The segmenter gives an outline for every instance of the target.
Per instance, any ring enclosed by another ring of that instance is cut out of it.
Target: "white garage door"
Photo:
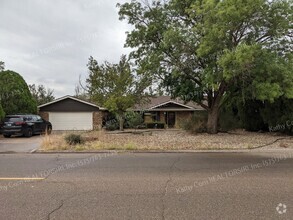
[[[93,115],[90,111],[90,113],[86,112],[76,112],[78,113],[68,112],[64,113],[58,112],[50,112],[49,115],[49,120],[52,124],[53,130],[92,130],[93,128]]]

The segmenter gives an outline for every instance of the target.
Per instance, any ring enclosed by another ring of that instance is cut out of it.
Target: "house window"
[[[152,119],[154,122],[159,121],[160,121],[160,112],[154,112],[152,115]]]

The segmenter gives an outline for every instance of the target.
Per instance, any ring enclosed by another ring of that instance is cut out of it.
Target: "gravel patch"
[[[169,149],[186,150],[209,149],[250,149],[269,144],[273,142],[277,139],[283,139],[272,144],[266,147],[271,148],[281,148],[279,147],[289,148],[289,147],[293,148],[293,139],[289,137],[276,134],[268,133],[241,132],[235,133],[219,133],[214,135],[203,133],[205,134],[191,134],[187,132],[183,131],[171,131],[166,131],[154,132],[138,135],[129,134],[117,135],[109,135],[116,141],[122,143],[126,141],[131,141],[139,145],[152,149]]]
[[[252,149],[262,147],[261,149],[274,149],[289,148],[293,149],[293,137],[282,135],[275,133],[260,133],[254,132],[236,131],[232,133],[220,133],[213,135],[204,133],[202,134],[191,134],[182,130],[164,130],[130,131],[128,130],[124,132],[92,132],[81,134],[86,141],[85,144],[76,146],[67,146],[63,139],[60,135],[56,137],[56,135],[51,137],[48,145],[48,139],[45,147],[42,148],[45,150],[75,150],[79,151],[88,150],[163,150],[225,150],[248,149]]]

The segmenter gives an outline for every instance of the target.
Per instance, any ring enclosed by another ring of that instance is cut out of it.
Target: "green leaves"
[[[127,20],[134,28],[127,36],[126,46],[135,49],[131,54],[142,72],[152,76],[153,80],[159,81],[173,96],[182,98],[187,101],[193,100],[210,110],[216,107],[224,95],[228,93],[233,94],[238,86],[243,92],[260,99],[273,101],[281,95],[292,97],[292,59],[290,55],[292,51],[292,3],[288,0],[278,0],[274,1],[260,0],[186,0],[154,1],[150,4],[132,0],[131,3],[119,4],[121,20]],[[203,93],[207,96],[208,104],[205,100]]]
[[[4,71],[5,67],[5,63],[2,61],[0,61],[0,72],[3,71]]]
[[[279,84],[275,83],[265,82],[257,82],[259,83],[254,82],[253,85],[255,89],[255,95],[258,99],[263,101],[266,100],[272,102],[276,99],[280,97],[283,93],[281,88]]]
[[[119,64],[112,64],[108,62],[104,62],[103,64],[99,65],[96,60],[90,57],[88,65],[89,71],[89,76],[86,81],[87,85],[87,89],[90,96],[92,100],[100,105],[105,107],[111,112],[117,115],[119,119],[120,123],[120,130],[123,130],[124,112],[125,114],[126,110],[143,101],[143,99],[145,96],[144,90],[150,85],[150,81],[147,75],[137,75],[132,68],[131,64],[125,55],[123,55],[120,60]]]
[[[128,108],[133,107],[134,103],[139,103],[142,99],[144,95],[144,91],[149,85],[150,81],[145,77],[136,75],[131,67],[130,63],[125,55],[123,55],[120,60],[119,64],[113,64],[106,62],[100,65],[91,56],[88,64],[89,72],[89,76],[86,81],[89,94],[92,100],[100,105],[105,107],[111,112],[120,114],[125,112]]]
[[[5,113],[2,107],[1,102],[0,104],[0,121],[5,117]]]
[[[223,54],[218,61],[218,65],[220,66],[223,71],[223,76],[224,80],[228,82],[232,79],[236,79],[240,77],[238,76],[250,75],[255,67],[256,67],[256,58],[260,55],[259,50],[260,52],[261,48],[259,45],[249,45],[243,44],[238,46],[235,50],[229,50],[227,49],[223,51]]]
[[[33,97],[37,103],[37,105],[41,105],[52,101],[56,98],[53,95],[54,90],[48,88],[47,90],[44,86],[45,85],[39,85],[37,86],[34,84],[30,85],[28,85],[30,91]]]
[[[26,83],[22,77],[17,73],[9,70],[4,71],[0,72],[0,96],[1,104],[5,113],[7,114],[24,113],[36,113],[37,111],[37,106],[35,100],[33,99],[31,94]]]
[[[246,95],[250,98],[252,97],[263,101],[268,100],[272,102],[279,97],[283,95],[288,98],[292,98],[293,85],[292,60],[290,57],[286,58],[281,57],[273,51],[267,49],[263,49],[258,45],[246,45],[244,44],[237,47],[235,51],[226,50],[219,60],[219,65],[223,70],[223,76],[226,82],[232,81],[238,84]]]

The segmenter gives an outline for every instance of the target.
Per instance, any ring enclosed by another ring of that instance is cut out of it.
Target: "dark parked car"
[[[52,124],[49,122],[43,119],[39,116],[37,115],[20,114],[16,115],[7,115],[2,123],[1,128],[3,136],[8,138],[12,136],[13,135],[23,135],[27,137],[30,137],[35,134],[47,133],[50,134],[52,130]]]

